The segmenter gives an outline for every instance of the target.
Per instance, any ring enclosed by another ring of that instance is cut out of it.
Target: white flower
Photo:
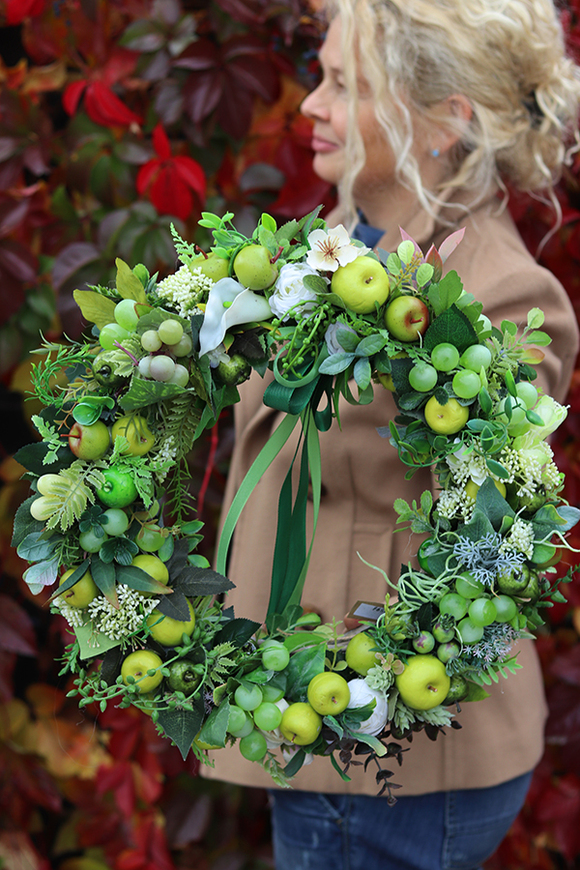
[[[348,685],[350,692],[350,699],[348,704],[348,708],[356,708],[365,706],[375,700],[376,704],[371,716],[355,728],[357,732],[373,735],[380,734],[387,722],[388,710],[387,699],[384,693],[378,690],[370,688],[364,679],[357,678],[349,681]]]
[[[307,240],[311,249],[306,256],[306,261],[310,267],[320,271],[336,271],[339,266],[344,266],[353,261],[359,256],[368,253],[370,249],[363,246],[359,247],[353,244],[346,229],[342,224],[327,231],[320,229],[315,230],[310,233]]]
[[[355,330],[343,323],[339,322],[334,322],[329,325],[326,331],[325,337],[326,346],[330,356],[331,355],[342,352],[344,352],[344,349],[338,340],[338,336],[339,332],[351,332],[356,335]]]
[[[223,278],[214,284],[210,291],[206,307],[204,319],[199,335],[200,345],[200,357],[218,347],[221,343],[228,328],[235,325],[268,319],[272,316],[272,311],[266,299],[245,288],[238,282],[231,278]]]
[[[159,283],[156,290],[158,296],[170,303],[175,310],[183,317],[188,317],[197,310],[198,303],[204,301],[214,282],[201,272],[201,268],[197,267],[192,270],[184,264],[176,273],[170,275]]]
[[[314,291],[305,286],[303,278],[307,275],[315,275],[319,277],[314,269],[304,263],[298,263],[294,264],[288,263],[281,268],[274,286],[274,291],[268,300],[273,313],[284,321],[299,314],[313,309],[316,305],[317,297]]]

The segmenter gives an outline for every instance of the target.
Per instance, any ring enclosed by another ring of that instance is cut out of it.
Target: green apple
[[[103,475],[105,479],[103,486],[95,491],[98,497],[107,507],[118,508],[126,507],[134,501],[137,497],[138,493],[131,473],[127,471],[122,471],[114,467],[103,470]]]
[[[339,266],[332,276],[331,285],[332,292],[339,296],[348,308],[358,313],[364,314],[374,312],[376,302],[380,306],[386,302],[390,289],[390,284],[388,274],[382,265],[377,259],[367,256],[361,256],[344,266]]]
[[[202,253],[192,261],[191,266],[194,269],[201,269],[202,274],[216,282],[224,278],[228,277],[229,267],[229,260],[221,257],[214,253],[206,255]]]
[[[77,582],[60,596],[63,601],[70,606],[81,609],[85,608],[99,593],[98,589],[89,570],[87,571]],[[65,572],[62,576],[59,582],[60,587],[72,574],[77,567],[73,567]]]
[[[195,614],[192,604],[188,601],[188,605],[190,616],[188,620],[178,620],[163,614],[155,608],[147,618],[146,622],[150,629],[152,637],[159,643],[165,646],[174,647],[182,643],[182,639],[183,633],[190,637],[193,632],[195,627]]]
[[[110,445],[110,436],[108,428],[104,422],[100,420],[90,425],[84,425],[77,422],[74,423],[68,435],[69,446],[73,454],[78,458],[85,460],[94,460],[102,458],[108,450]]]
[[[307,690],[308,701],[314,710],[321,715],[336,715],[344,711],[348,705],[350,698],[350,692],[347,681],[337,672],[327,671],[317,675],[310,680]]]
[[[313,743],[320,733],[322,726],[322,718],[309,703],[301,702],[295,702],[284,711],[280,725],[280,730],[286,740],[296,745],[303,746]]]
[[[387,329],[393,337],[401,341],[408,342],[416,341],[420,335],[424,334],[429,324],[429,311],[426,304],[419,297],[404,295],[394,299],[386,309],[384,318]]]
[[[469,408],[460,404],[456,399],[450,398],[445,405],[440,404],[434,395],[427,402],[424,409],[425,419],[428,425],[435,433],[448,435],[458,432],[466,425],[469,418]]]
[[[251,244],[241,249],[235,258],[233,268],[238,280],[243,286],[252,290],[264,290],[271,286],[277,278],[278,270],[272,262],[269,250],[264,246]]]
[[[149,554],[139,554],[133,558],[131,564],[139,568],[144,571],[157,581],[167,586],[169,579],[169,572],[164,562],[156,556]]]
[[[148,693],[154,690],[161,682],[163,678],[161,671],[163,665],[162,658],[152,651],[143,649],[130,653],[123,661],[121,667],[121,675],[125,684],[129,683],[128,677],[133,677],[140,693]],[[150,675],[148,671],[156,671]]]
[[[115,438],[120,435],[125,437],[128,441],[128,445],[123,453],[135,456],[141,456],[147,453],[153,446],[155,441],[155,437],[151,431],[145,418],[139,415],[133,414],[123,416],[114,422],[111,431],[111,436],[114,444]]]
[[[345,654],[347,665],[358,674],[365,676],[370,668],[374,666],[378,663],[376,656],[376,644],[374,639],[366,632],[361,632],[353,637],[348,643]]]
[[[445,670],[445,664],[436,657],[431,655],[416,655],[410,657],[403,672],[395,678],[395,683],[403,702],[413,709],[422,710],[429,710],[443,703],[449,692],[450,686],[450,679]]]

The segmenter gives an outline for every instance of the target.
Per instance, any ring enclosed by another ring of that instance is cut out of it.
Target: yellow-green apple
[[[348,705],[350,698],[350,693],[347,682],[340,674],[330,671],[325,671],[313,677],[308,684],[307,693],[308,701],[315,711],[322,715],[336,715],[344,711]]]
[[[64,592],[59,597],[69,605],[76,608],[83,609],[98,595],[99,591],[95,583],[89,570],[74,584],[74,585]],[[76,567],[74,567],[65,572],[62,576],[59,582],[59,586],[63,585],[67,579],[71,576]]]
[[[449,692],[450,686],[450,679],[446,672],[444,663],[434,656],[430,655],[417,655],[409,657],[403,672],[394,679],[402,701],[413,709],[422,710],[429,710],[443,703]]]
[[[277,267],[272,263],[269,250],[261,245],[247,245],[239,251],[234,260],[233,268],[237,278],[243,286],[252,290],[264,290],[271,286],[276,279],[278,272]]]
[[[187,601],[190,615],[188,620],[178,620],[163,614],[155,608],[147,618],[146,622],[150,629],[152,637],[159,643],[165,646],[174,647],[182,643],[182,639],[183,633],[190,637],[193,632],[195,627],[195,615],[192,603]]]
[[[384,317],[386,327],[393,337],[404,342],[416,341],[420,335],[424,334],[429,324],[429,311],[426,304],[417,296],[403,295],[394,299],[386,309]]]
[[[455,398],[449,398],[446,404],[440,404],[435,396],[432,396],[426,404],[424,410],[426,422],[432,430],[440,434],[453,434],[461,430],[466,424],[469,418],[469,408],[460,404]]]
[[[224,278],[228,277],[229,264],[229,260],[221,257],[214,253],[206,254],[201,254],[192,261],[191,266],[195,269],[200,268],[203,275],[216,282]]]
[[[108,450],[110,445],[110,436],[108,428],[104,422],[100,420],[90,425],[85,425],[75,422],[71,428],[68,437],[69,446],[73,454],[77,457],[84,460],[94,460],[102,458]]]
[[[166,586],[169,579],[169,572],[164,562],[156,556],[148,554],[139,554],[133,558],[131,564],[141,569],[154,579]]]
[[[143,649],[130,653],[123,661],[121,667],[121,675],[125,684],[129,683],[129,677],[133,677],[140,693],[148,693],[152,691],[161,683],[163,676],[161,672],[161,668],[163,664],[162,659],[157,654],[149,650]],[[155,673],[149,675],[148,671],[154,671]]]
[[[145,418],[139,415],[133,414],[123,416],[114,422],[111,431],[111,436],[114,444],[115,438],[120,435],[127,439],[128,444],[123,453],[135,456],[141,456],[147,453],[153,446],[155,441],[155,437],[151,431]]]
[[[360,256],[344,266],[339,266],[332,276],[331,285],[332,292],[339,296],[348,308],[358,313],[364,314],[374,312],[376,303],[381,306],[386,302],[390,289],[388,274],[380,262],[373,257],[365,256]]]
[[[285,739],[294,744],[302,746],[308,745],[314,742],[318,736],[322,727],[322,718],[308,702],[295,702],[284,711],[280,725],[280,730]]]
[[[376,644],[373,638],[367,632],[360,632],[351,638],[347,646],[345,655],[347,664],[350,668],[360,675],[365,676],[370,668],[377,664],[376,653]]]

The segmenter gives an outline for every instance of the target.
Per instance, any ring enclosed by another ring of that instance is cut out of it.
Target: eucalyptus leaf
[[[22,541],[17,548],[17,553],[19,557],[29,562],[38,562],[50,558],[58,544],[62,539],[60,535],[53,535],[46,537],[43,530],[30,532]]]
[[[355,359],[354,353],[338,352],[326,358],[321,364],[318,371],[323,374],[335,375],[347,369]]]

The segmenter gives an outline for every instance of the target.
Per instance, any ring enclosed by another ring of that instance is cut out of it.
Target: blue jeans
[[[276,870],[432,870],[475,870],[497,849],[524,802],[531,778],[531,773],[491,788],[435,793],[418,796],[400,796],[392,808],[382,798],[362,795],[325,794],[287,790],[274,792],[272,813],[274,852]]]

